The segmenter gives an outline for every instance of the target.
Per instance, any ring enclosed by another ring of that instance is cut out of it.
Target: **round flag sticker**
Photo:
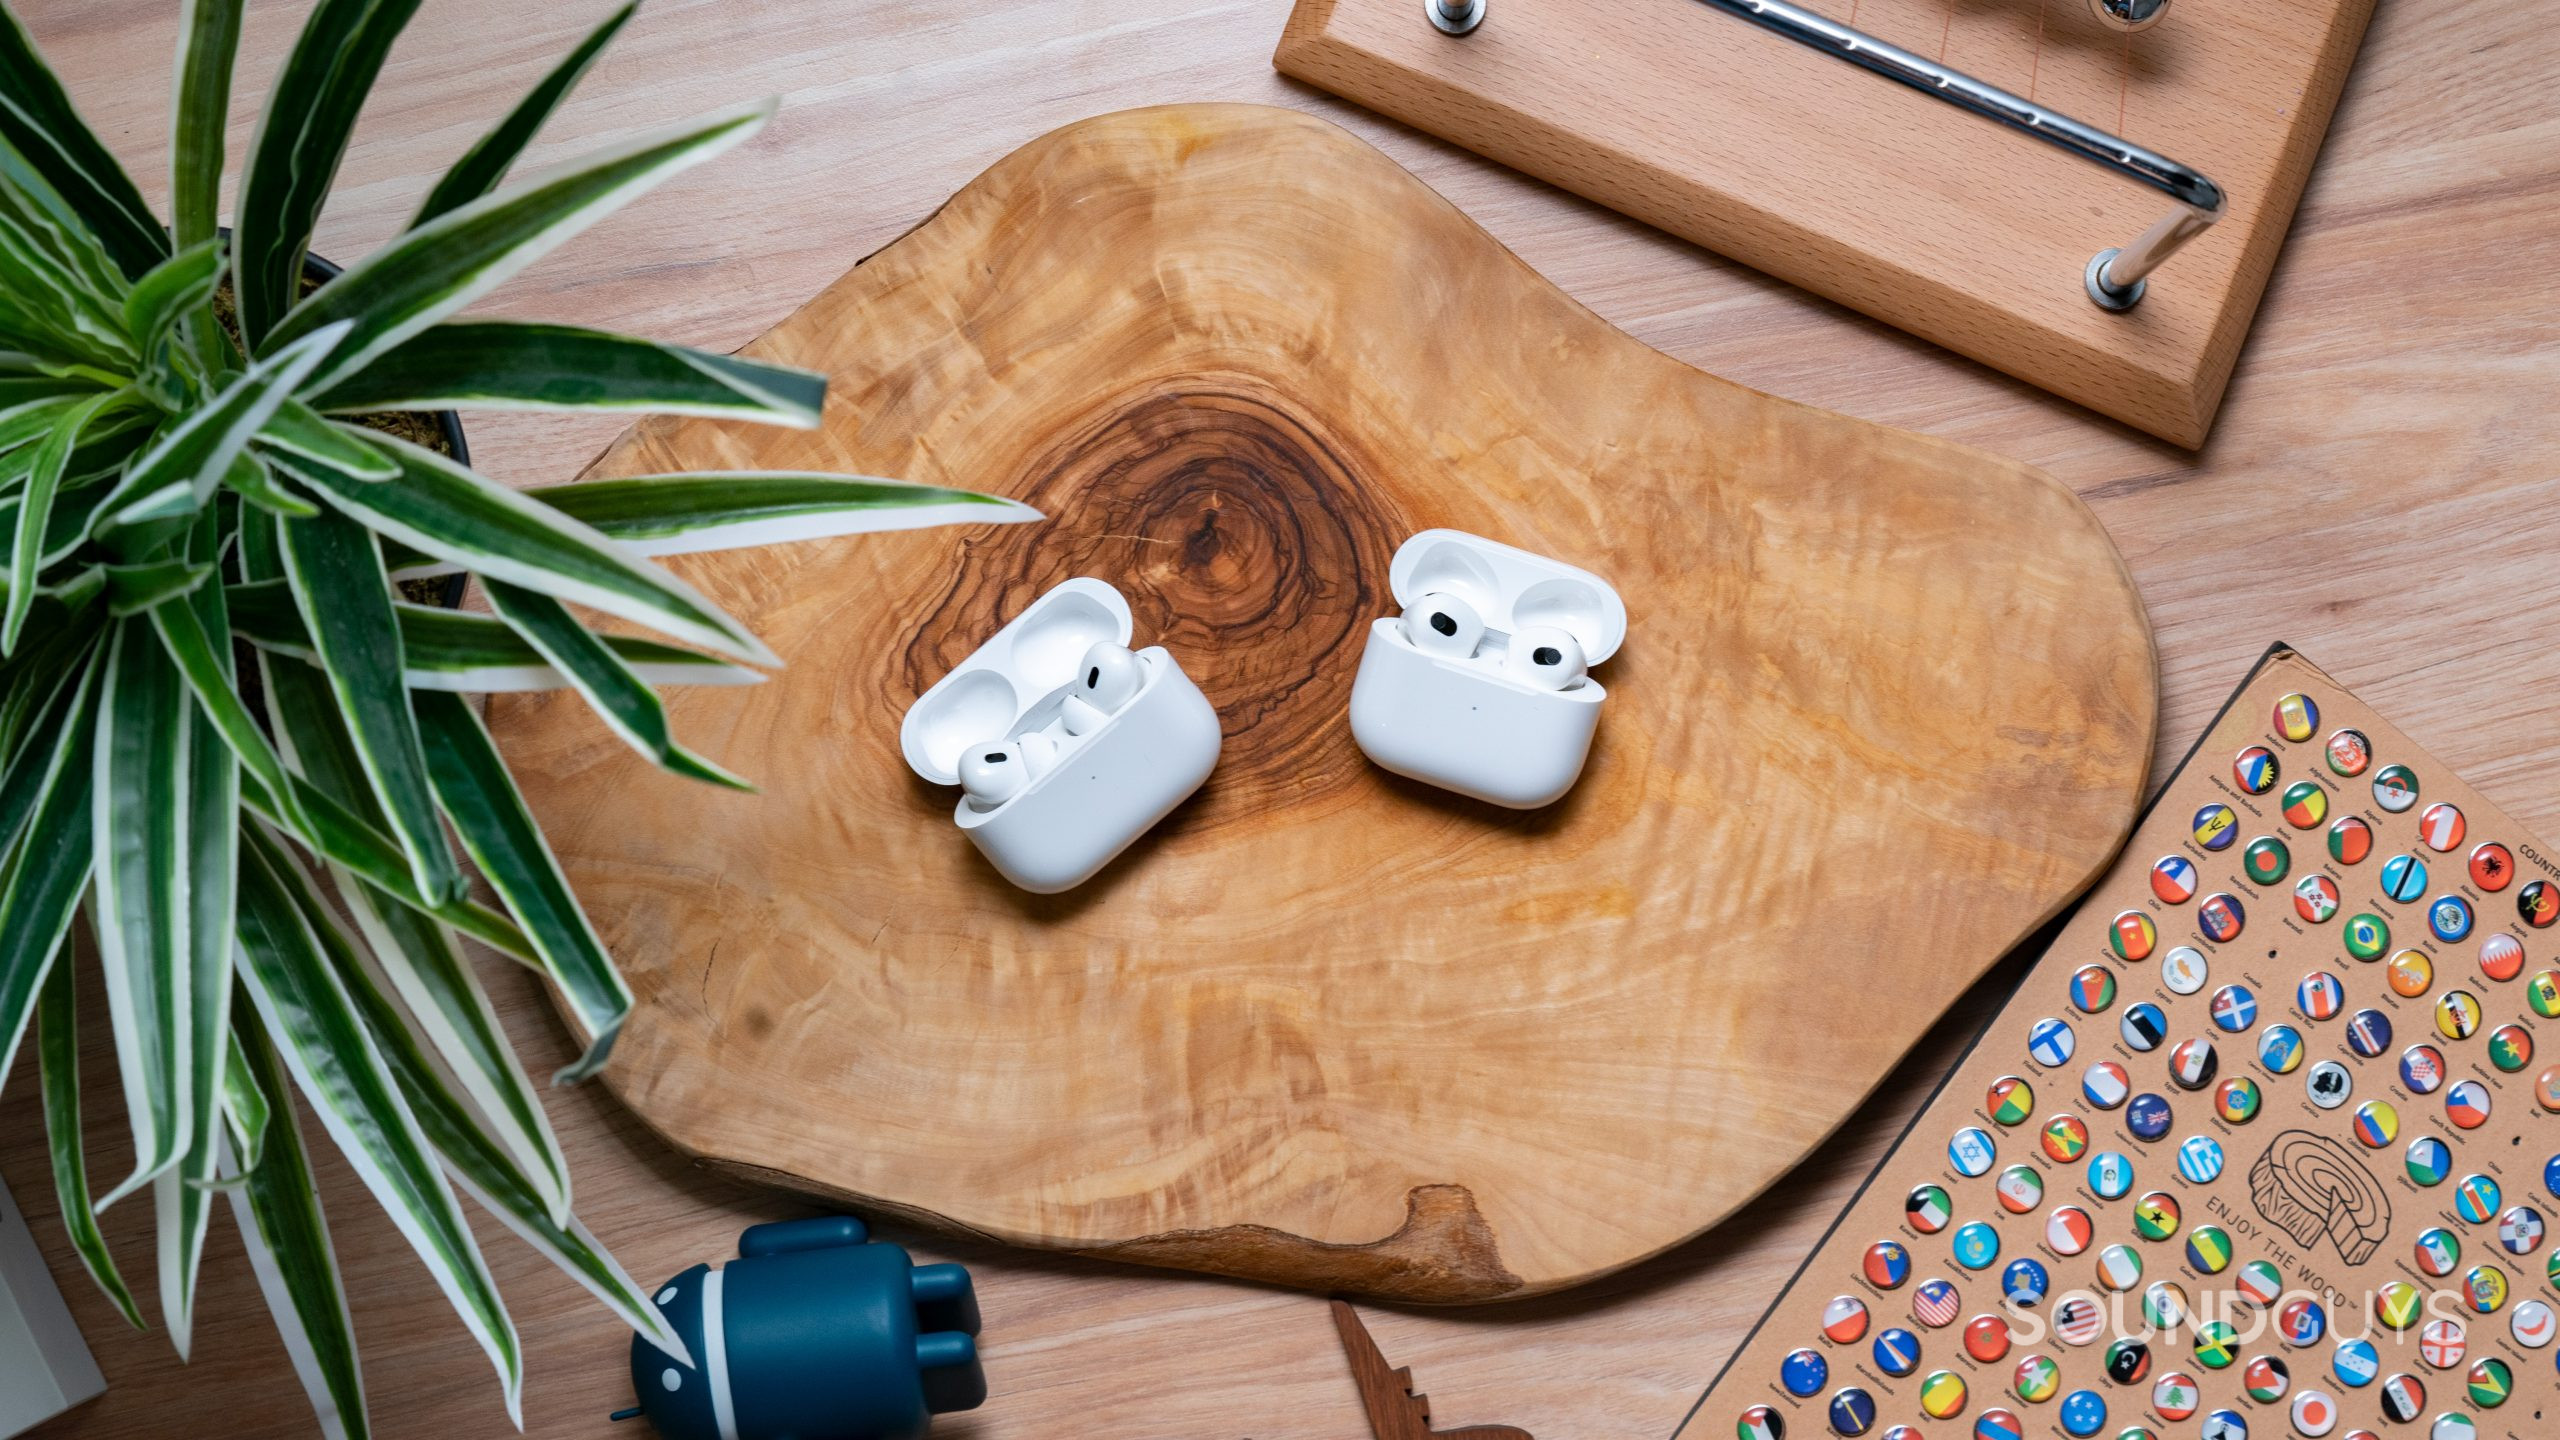
[[[1830,1400],[1828,1410],[1829,1424],[1835,1433],[1844,1437],[1859,1437],[1872,1427],[1876,1413],[1875,1402],[1865,1390],[1847,1386],[1835,1393]]]
[[[2361,863],[2371,852],[2373,837],[2370,825],[2359,816],[2343,816],[2333,823],[2328,834],[2328,849],[2333,860],[2343,865],[2351,866]]]
[[[1971,1178],[1987,1173],[1996,1157],[1996,1146],[1989,1134],[1977,1127],[1967,1127],[1958,1131],[1949,1144],[1948,1153],[1950,1161],[1959,1174]]]
[[[2305,975],[2297,986],[2296,1001],[2298,1009],[2311,1020],[2320,1021],[2333,1018],[2343,1006],[2344,986],[2339,977],[2331,972],[2314,971]]]
[[[2419,794],[2419,783],[2413,771],[2405,765],[2394,764],[2385,767],[2375,775],[2372,786],[2375,801],[2384,810],[2394,814],[2404,812],[2415,804]]]
[[[2265,747],[2252,745],[2239,752],[2233,764],[2233,777],[2240,789],[2250,795],[2264,795],[2273,788],[2279,776],[2279,764],[2273,752]]]
[[[2428,1440],[2478,1440],[2477,1426],[2471,1418],[2459,1412],[2448,1411],[2437,1416],[2431,1424],[2428,1434]]]
[[[1941,1278],[1934,1278],[1923,1283],[1915,1290],[1912,1309],[1914,1318],[1929,1328],[1942,1328],[1953,1322],[1960,1308],[1960,1297],[1953,1283]]]
[[[2237,1274],[2233,1292],[2242,1300],[2262,1308],[2272,1304],[2281,1296],[2283,1285],[2281,1272],[2269,1261],[2253,1260],[2242,1265]]]
[[[2377,1058],[2388,1048],[2394,1031],[2388,1016],[2378,1009],[2368,1008],[2357,1011],[2346,1026],[2346,1036],[2351,1049],[2362,1058]]]
[[[2560,889],[2556,889],[2549,881],[2537,879],[2524,886],[2518,893],[2518,907],[2520,918],[2529,926],[2536,929],[2547,928],[2560,918]]]
[[[1783,1419],[1767,1405],[1753,1405],[1742,1411],[1737,1421],[1737,1440],[1784,1440],[1786,1432]]]
[[[2466,1039],[2476,1032],[2482,1020],[2482,1007],[2477,998],[2466,990],[2451,990],[2440,997],[2435,1008],[2436,1026],[2445,1038],[2458,1041]]]
[[[2156,1191],[2148,1193],[2136,1202],[2133,1213],[2136,1231],[2142,1238],[2155,1241],[2169,1238],[2179,1230],[2181,1214],[2179,1204],[2175,1197],[2163,1192]]]
[[[2156,925],[2145,912],[2129,909],[2116,917],[2109,931],[2109,946],[2118,956],[2129,961],[2139,961],[2151,955],[2157,939]]]
[[[2219,1370],[2229,1367],[2237,1358],[2238,1346],[2236,1331],[2228,1322],[2209,1321],[2196,1326],[2193,1347],[2193,1352],[2198,1362],[2207,1368]]]
[[[2240,869],[2247,871],[2250,884],[2275,884],[2294,868],[2294,852],[2284,846],[2284,841],[2269,835],[2258,835],[2240,854]]]
[[[2428,909],[2428,921],[2431,932],[2438,940],[2447,943],[2459,942],[2468,936],[2473,926],[2473,912],[2468,902],[2458,895],[2445,894],[2437,896]]]
[[[2546,970],[2537,972],[2526,984],[2526,997],[2529,1005],[2537,1016],[2545,1018],[2560,1018],[2560,971]]]
[[[2013,1379],[2014,1390],[2019,1398],[2030,1403],[2042,1403],[2052,1398],[2058,1392],[2060,1375],[2058,1364],[2047,1355],[2035,1354],[2025,1357],[2016,1368]]]
[[[2474,1130],[2485,1124],[2490,1116],[2492,1103],[2490,1093],[2483,1083],[2473,1080],[2457,1082],[2447,1093],[2446,1107],[2448,1120],[2460,1130]]]
[[[2325,874],[2315,873],[2302,878],[2293,889],[2294,903],[2298,915],[2310,924],[2324,924],[2336,915],[2340,907],[2340,893],[2337,884]]]
[[[2503,931],[2484,937],[2479,950],[2479,965],[2484,975],[2491,980],[2503,983],[2514,979],[2521,973],[2525,958],[2523,946],[2515,937]]]
[[[1917,1337],[1910,1330],[1894,1327],[1880,1332],[1873,1343],[1871,1353],[1879,1369],[1888,1375],[1898,1377],[1910,1374],[1917,1366],[1921,1357],[1921,1348]]]
[[[2005,1127],[2020,1124],[2030,1116],[2034,1109],[2034,1093],[2028,1082],[2017,1076],[2004,1076],[1994,1082],[1987,1093],[1985,1104],[1987,1113],[1994,1122]]]
[[[2201,1275],[2218,1275],[2228,1268],[2233,1257],[2232,1242],[2227,1232],[2216,1226],[2199,1226],[2190,1235],[2185,1247],[2187,1262]]]
[[[2162,961],[2161,978],[2164,985],[2176,995],[2191,995],[2203,989],[2210,968],[2201,952],[2190,946],[2178,946],[2167,952]]]
[[[1866,1304],[1854,1296],[1840,1295],[1829,1301],[1822,1318],[1822,1331],[1826,1339],[1836,1344],[1850,1344],[1864,1336],[1868,1328],[1869,1314]]]
[[[2244,1076],[2223,1080],[2215,1089],[2215,1107],[2217,1115],[2227,1124],[2245,1124],[2256,1116],[2262,1104],[2262,1093],[2256,1082]]]
[[[1951,1218],[1951,1199],[1946,1190],[1936,1185],[1925,1185],[1914,1189],[1907,1198],[1905,1212],[1907,1222],[1919,1233],[1931,1234],[1943,1229]]]
[[[2460,1240],[2454,1233],[2441,1227],[2432,1227],[2421,1233],[2414,1242],[2414,1253],[2417,1266],[2424,1274],[2439,1278],[2448,1277],[2458,1268],[2461,1250]]]
[[[1924,1413],[1935,1419],[1951,1419],[1963,1410],[1967,1397],[1967,1388],[1963,1379],[1951,1371],[1939,1370],[1926,1377],[1920,1387],[1920,1404]]]
[[[2217,852],[2226,848],[2236,840],[2237,814],[2231,807],[2218,803],[2206,805],[2198,810],[2191,821],[2191,838],[2203,849]]]
[[[2195,1381],[2184,1373],[2172,1371],[2163,1374],[2154,1387],[2152,1398],[2153,1408],[2163,1419],[2173,1422],[2183,1421],[2193,1416],[2200,1402],[2200,1391]]]
[[[2093,1014],[2102,1012],[2111,1006],[2117,994],[2117,984],[2113,971],[2106,966],[2093,964],[2081,968],[2073,974],[2070,989],[2072,1005],[2084,1013]]]
[[[2471,881],[2478,890],[2491,893],[2503,890],[2513,880],[2514,866],[2512,853],[2502,844],[2493,841],[2481,844],[2472,851],[2468,859],[2468,868]]]
[[[2146,1323],[2154,1330],[2173,1331],[2183,1323],[2188,1313],[2188,1301],[2185,1291],[2174,1282],[2165,1281],[2154,1284],[2145,1292],[2143,1312]],[[2169,1416],[2174,1419],[2183,1417]]]
[[[2112,1201],[2129,1192],[2133,1182],[2133,1168],[2130,1159],[2119,1152],[2109,1151],[2092,1157],[2087,1169],[2087,1179],[2091,1189],[2099,1198]]]
[[[1975,1440],[2022,1440],[2024,1429],[2017,1417],[2004,1409],[1985,1410],[1977,1420],[1973,1433]]]
[[[2094,1236],[2094,1225],[2086,1211],[2074,1206],[2063,1206],[2055,1209],[2048,1217],[2046,1228],[2046,1243],[2055,1253],[2067,1257],[2076,1256],[2085,1252]]]
[[[2318,1440],[2332,1433],[2338,1423],[2340,1414],[2336,1400],[2319,1391],[2304,1391],[2294,1397],[2290,1408],[2291,1421],[2296,1431],[2310,1440]]]
[[[2430,1367],[2441,1370],[2460,1364],[2468,1348],[2463,1326],[2458,1321],[2444,1319],[2428,1322],[2421,1331],[2420,1356]]]
[[[2404,853],[2392,857],[2385,862],[2379,874],[2381,888],[2385,897],[2399,903],[2411,903],[2422,897],[2427,889],[2429,874],[2425,861],[2414,854]]]
[[[2394,954],[2386,966],[2386,978],[2393,992],[2405,998],[2416,998],[2432,987],[2432,962],[2424,952],[2414,949],[2404,949]]]
[[[2405,1167],[2412,1181],[2421,1186],[2430,1187],[2440,1184],[2449,1176],[2452,1156],[2449,1147],[2442,1140],[2429,1136],[2413,1141],[2406,1152]]]
[[[2344,945],[2350,955],[2360,961],[2370,961],[2379,958],[2390,946],[2389,926],[2378,916],[2368,913],[2360,913],[2347,920],[2343,936]]]
[[[1898,1242],[1881,1241],[1869,1246],[1862,1263],[1863,1273],[1869,1282],[1881,1289],[1889,1290],[1897,1288],[1905,1282],[1910,1270],[1909,1251]]]
[[[2173,854],[2160,859],[2152,866],[2150,884],[2156,897],[2168,904],[2180,904],[2192,898],[2198,887],[2198,871],[2194,863],[2183,856]]]
[[[2501,1218],[2498,1233],[2499,1243],[2507,1252],[2519,1256],[2528,1256],[2538,1249],[2545,1236],[2545,1218],[2531,1206],[2517,1206],[2506,1211]]]
[[[2512,1393],[2513,1378],[2511,1368],[2503,1361],[2493,1356],[2476,1361],[2466,1374],[2466,1393],[2473,1404],[2485,1409],[2494,1409],[2505,1403]]]
[[[2136,1385],[2148,1376],[2151,1356],[2148,1345],[2139,1339],[2124,1337],[2111,1342],[2104,1353],[2106,1370],[2111,1381],[2120,1385]]]
[[[2192,1184],[2208,1184],[2218,1178],[2224,1166],[2224,1151],[2220,1143],[2208,1136],[2196,1135],[2183,1140],[2179,1148],[2177,1162],[2180,1175]]]
[[[2088,1149],[2089,1135],[2086,1124],[2075,1116],[2063,1115],[2052,1119],[2043,1129],[2042,1145],[2048,1156],[2058,1163],[2071,1163],[2078,1160]]]
[[[1981,1271],[1996,1262],[2000,1248],[2000,1239],[1997,1230],[1987,1222],[1975,1221],[1959,1227],[1952,1237],[1951,1252],[1957,1264],[1966,1270]]]
[[[2290,1387],[2289,1367],[2280,1357],[2254,1357],[2243,1369],[2244,1387],[2252,1399],[2265,1404],[2272,1404],[2282,1399]]]
[[[2297,692],[2280,697],[2274,708],[2274,725],[2277,733],[2288,741],[2297,743],[2308,740],[2316,733],[2319,720],[2319,711],[2316,703],[2307,695]]]
[[[2529,1300],[2519,1304],[2510,1316],[2510,1331],[2516,1342],[2527,1349],[2541,1349],[2549,1346],[2560,1333],[2560,1317],[2556,1317],[2551,1304],[2538,1300]]]
[[[2324,1308],[2309,1298],[2299,1298],[2286,1304],[2278,1318],[2279,1332],[2285,1342],[2298,1348],[2316,1343],[2325,1335],[2326,1319]]]
[[[2299,1032],[2289,1025],[2274,1025],[2261,1032],[2258,1048],[2259,1064],[2271,1074],[2286,1075],[2298,1068],[2304,1057],[2304,1042]]]
[[[2331,770],[2339,776],[2351,778],[2361,774],[2369,766],[2372,756],[2370,742],[2361,731],[2351,728],[2342,728],[2331,735],[2326,745],[2326,759]]]
[[[2013,1214],[2028,1214],[2040,1205],[2045,1185],[2040,1171],[2031,1165],[2014,1165],[2003,1171],[1996,1184],[1996,1198],[2003,1209]]]
[[[2491,1177],[2481,1174],[2471,1174],[2459,1181],[2455,1193],[2455,1210],[2461,1219],[2472,1224],[2486,1223],[2499,1209],[2502,1193],[2498,1183]]]
[[[2130,1290],[2139,1282],[2142,1268],[2140,1257],[2131,1247],[2119,1244],[2106,1247],[2099,1255],[2097,1266],[2098,1282],[2110,1291],[2121,1292]]]
[[[2445,1080],[2445,1063],[2441,1052],[2431,1045],[2419,1044],[2410,1047],[2402,1053],[2399,1063],[2399,1072],[2403,1086],[2414,1095],[2432,1094],[2442,1086]]]
[[[2159,1095],[2147,1092],[2132,1098],[2126,1109],[2126,1123],[2129,1130],[2138,1140],[2155,1141],[2165,1135],[2172,1125],[2172,1112],[2168,1101]]]
[[[2078,1294],[2065,1299],[2057,1307],[2055,1315],[2055,1332],[2066,1344],[2076,1347],[2086,1346],[2096,1340],[2104,1330],[2106,1322],[2104,1313],[2095,1298],[2086,1294]]]
[[[2439,802],[2428,807],[2421,815],[2420,835],[2425,844],[2439,853],[2449,852],[2459,845],[2466,831],[2465,818],[2460,809],[2449,803]]]
[[[2544,1069],[2536,1078],[2534,1090],[2537,1103],[2546,1112],[2560,1113],[2560,1064]],[[2560,1194],[2560,1187],[2555,1187],[2555,1194]]]
[[[2394,1332],[2406,1331],[2418,1321],[2425,1297],[2418,1288],[2405,1281],[2395,1279],[2385,1282],[2375,1290],[2373,1305],[2376,1321]]]
[[[2228,892],[2218,892],[2202,901],[2197,913],[2198,928],[2206,937],[2217,942],[2227,942],[2237,937],[2242,931],[2245,921],[2245,912],[2239,900]]]
[[[2020,1258],[2011,1262],[2004,1270],[2002,1278],[2003,1296],[2010,1304],[2023,1308],[2033,1308],[2041,1303],[2049,1290],[2049,1274],[2041,1263],[2031,1258]],[[2005,1323],[1999,1322],[1996,1317],[1982,1317],[2000,1325],[2002,1337],[2001,1350],[2004,1354],[2007,1347]],[[1997,1359],[1997,1355],[1976,1358]]]
[[[1809,1397],[1819,1392],[1828,1379],[1828,1363],[1822,1355],[1812,1349],[1798,1349],[1785,1356],[1781,1363],[1780,1380],[1783,1387],[1791,1394],[1801,1398]]]
[[[2336,1109],[2345,1103],[2352,1093],[2352,1075],[2342,1063],[2332,1060],[2324,1060],[2313,1065],[2306,1076],[2306,1093],[2313,1104],[2323,1109]]]
[[[2129,1078],[2123,1066],[2113,1061],[2100,1061],[2090,1066],[2084,1075],[2082,1089],[2084,1097],[2090,1104],[2102,1110],[2112,1110],[2123,1104],[2129,1095]]]
[[[2102,1397],[2090,1390],[2078,1390],[2065,1397],[2057,1413],[2064,1433],[2079,1440],[2094,1436],[2106,1424],[2107,1408]]]
[[[2258,1007],[2254,993],[2244,985],[2226,985],[2216,992],[2210,1003],[2210,1016],[2216,1027],[2230,1033],[2237,1033],[2249,1029],[2257,1019]]]
[[[2218,1057],[2211,1041],[2198,1037],[2180,1042],[2172,1051],[2169,1066],[2171,1078],[2181,1087],[2190,1091],[2202,1089],[2211,1083],[2218,1069]]]
[[[2126,1044],[2137,1051],[2147,1052],[2157,1048],[2166,1035],[2166,1016],[2158,1005],[2147,1002],[2129,1007],[2120,1020],[2120,1032]]]
[[[2499,1028],[2491,1034],[2487,1043],[2487,1053],[2494,1068],[2503,1073],[2518,1073],[2530,1064],[2534,1051],[2530,1034],[2523,1026],[2510,1024]]]
[[[2356,1112],[2353,1128],[2356,1139],[2368,1148],[2378,1149],[2385,1148],[2396,1140],[2399,1124],[2396,1109],[2386,1101],[2370,1100],[2359,1106]]]
[[[2282,811],[2287,821],[2299,830],[2316,828],[2325,822],[2330,811],[2327,793],[2316,781],[2302,780],[2288,786],[2282,797]]]
[[[2332,1355],[2332,1372],[2340,1383],[2350,1388],[2360,1388],[2373,1382],[2379,1372],[2379,1357],[2377,1348],[2368,1340],[2358,1338],[2341,1341]]]
[[[2048,1067],[2060,1066],[2070,1059],[2076,1048],[2076,1040],[2069,1024],[2057,1018],[2049,1017],[2039,1020],[2031,1027],[2028,1042],[2029,1053],[2038,1064]]]
[[[2509,1293],[2509,1283],[2504,1271],[2495,1265],[2478,1265],[2467,1272],[2464,1282],[2464,1299],[2471,1309],[2482,1314],[2494,1313],[2504,1305]]]

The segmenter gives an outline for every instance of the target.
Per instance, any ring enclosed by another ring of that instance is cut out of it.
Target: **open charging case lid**
[[[916,774],[936,784],[957,784],[960,757],[972,745],[1011,736],[1025,718],[1072,683],[1083,656],[1096,642],[1127,644],[1135,632],[1128,603],[1112,585],[1092,577],[1076,577],[1051,588],[918,698],[903,719],[900,741],[905,760]]]
[[[1587,663],[1596,665],[1610,657],[1622,644],[1628,624],[1624,604],[1613,588],[1595,574],[1518,548],[1451,529],[1429,529],[1411,536],[1395,552],[1388,571],[1391,594],[1401,609],[1434,592],[1454,594],[1474,606],[1487,628],[1508,635],[1533,624],[1564,629],[1582,646]]]

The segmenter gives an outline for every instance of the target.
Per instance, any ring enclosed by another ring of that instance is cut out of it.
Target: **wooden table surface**
[[[2560,835],[2560,248],[2560,62],[2529,6],[2486,0],[2381,7],[2210,444],[2193,456],[1285,80],[1268,67],[1286,9],[1278,0],[1040,0],[986,7],[941,0],[657,0],[629,29],[537,146],[536,164],[743,97],[781,92],[786,108],[762,138],[626,209],[495,295],[483,310],[621,328],[721,350],[742,344],[1014,146],[1073,118],[1168,100],[1259,100],[1323,113],[1384,148],[1603,317],[1687,362],[1780,395],[1970,442],[2049,468],[2086,498],[2114,534],[2149,602],[2163,666],[2162,756],[2174,761],[2268,640],[2289,639],[2541,835]],[[1835,1141],[1740,1217],[1693,1243],[1582,1291],[1473,1312],[1370,1312],[1389,1362],[1413,1367],[1442,1424],[1505,1420],[1546,1439],[1668,1435],[2015,972],[2006,969],[1934,1032]],[[1353,1438],[1366,1432],[1322,1301],[1243,1285],[925,1240],[919,1258],[963,1260],[979,1278],[992,1400],[937,1436]],[[49,1436],[302,1435],[311,1423],[227,1223],[212,1238],[194,1364],[181,1367],[160,1334],[130,1335],[75,1267],[55,1225],[30,1066],[0,1101],[0,1170],[28,1212],[109,1380],[108,1394],[41,1432]],[[359,129],[318,245],[349,258],[388,238],[439,171],[606,8],[436,0],[410,26]],[[414,1260],[333,1156],[322,1186],[355,1304],[379,1434],[504,1434],[497,1384]],[[549,1094],[585,1217],[644,1283],[727,1251],[740,1227],[802,1206],[693,1171],[595,1088]],[[153,195],[162,193],[174,0],[11,0],[93,121]],[[486,1223],[489,1257],[528,1341],[527,1432],[604,1437],[606,1412],[628,1402],[625,1331],[572,1284]],[[471,422],[475,460],[514,483],[566,479],[619,428],[610,421],[494,416]],[[251,5],[232,135],[236,157],[304,5]],[[520,1049],[538,1070],[569,1051],[565,1034],[520,971],[487,967]],[[150,1290],[149,1207],[131,1202],[106,1217],[111,1241],[139,1292]],[[98,1125],[93,1172],[121,1173],[113,1121]],[[90,1034],[87,1072],[111,1087],[105,1035]]]

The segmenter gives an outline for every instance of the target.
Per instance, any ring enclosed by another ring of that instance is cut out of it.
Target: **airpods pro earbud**
[[[1094,732],[1141,690],[1144,680],[1143,664],[1126,646],[1100,641],[1085,652],[1073,690],[1062,702],[1062,722],[1069,735],[1082,736]]]
[[[1034,732],[1012,741],[992,740],[973,747],[960,759],[958,780],[972,808],[983,812],[1001,807],[1054,767],[1058,752],[1057,742],[1046,734]]]
[[[1464,659],[1476,654],[1486,627],[1475,607],[1454,594],[1431,592],[1404,609],[1402,620],[1403,633],[1413,646],[1424,653],[1445,658]]]
[[[1403,613],[1374,620],[1351,695],[1352,732],[1366,755],[1388,770],[1494,804],[1523,809],[1551,804],[1573,786],[1588,753],[1606,691],[1585,672],[1616,651],[1626,632],[1625,607],[1614,590],[1595,574],[1511,546],[1444,528],[1415,535],[1397,550],[1389,568],[1389,587]]]

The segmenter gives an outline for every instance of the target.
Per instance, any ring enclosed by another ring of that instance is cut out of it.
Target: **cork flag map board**
[[[1680,1433],[1695,1440],[1964,1440],[2281,1440],[2537,1440],[2560,1432],[2560,1254],[2546,1233],[2560,1203],[2560,870],[2546,847],[2302,657],[2278,647],[2218,718],[2104,877],[1696,1407]]]

